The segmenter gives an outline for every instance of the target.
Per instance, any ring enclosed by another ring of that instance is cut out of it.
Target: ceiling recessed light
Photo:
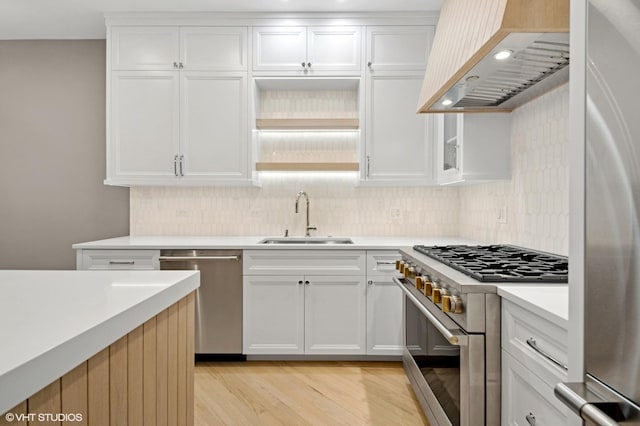
[[[497,60],[504,60],[508,58],[512,55],[513,51],[506,49],[504,50],[502,50],[494,54],[494,58]]]
[[[441,104],[444,106],[448,106],[452,104],[453,102],[453,101],[449,99],[446,99],[441,102]]]

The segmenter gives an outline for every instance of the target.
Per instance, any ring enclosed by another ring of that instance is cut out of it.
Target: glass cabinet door
[[[458,170],[458,137],[457,130],[458,114],[444,114],[443,134],[444,136],[442,143],[443,143],[443,158],[442,171],[446,172],[450,170]]]

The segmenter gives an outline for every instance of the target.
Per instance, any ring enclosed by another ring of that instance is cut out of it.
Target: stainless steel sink
[[[353,242],[350,238],[340,237],[276,237],[274,238],[266,238],[260,241],[259,240],[259,244],[353,244]]]

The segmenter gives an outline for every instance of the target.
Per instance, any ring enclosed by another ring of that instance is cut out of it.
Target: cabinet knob
[[[302,68],[306,68],[306,63],[304,62],[301,63]]]
[[[536,418],[534,414],[530,412],[530,413],[525,416],[526,421],[530,424],[528,425],[535,426],[536,424]]]
[[[178,64],[177,62],[173,62],[173,66],[175,70],[176,69],[178,68]]]
[[[309,285],[311,283],[309,281],[305,281],[305,285]]]
[[[302,285],[303,283],[303,281],[301,280],[297,282],[299,283],[297,284]]]
[[[183,63],[181,61],[179,64],[179,69],[183,69],[184,67]]]
[[[310,69],[312,65],[309,61],[307,64],[308,69],[309,67]]]
[[[367,64],[368,67],[371,68],[372,68],[372,63],[370,60]]]
[[[368,280],[368,285],[371,285],[369,286],[373,285],[373,280]]]

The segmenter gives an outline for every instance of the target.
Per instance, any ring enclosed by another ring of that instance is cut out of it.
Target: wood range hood
[[[469,112],[509,112],[520,105],[567,81],[569,72],[569,0],[444,0],[426,71],[418,106],[418,113]],[[511,56],[501,60],[494,58],[497,52],[508,52]]]

